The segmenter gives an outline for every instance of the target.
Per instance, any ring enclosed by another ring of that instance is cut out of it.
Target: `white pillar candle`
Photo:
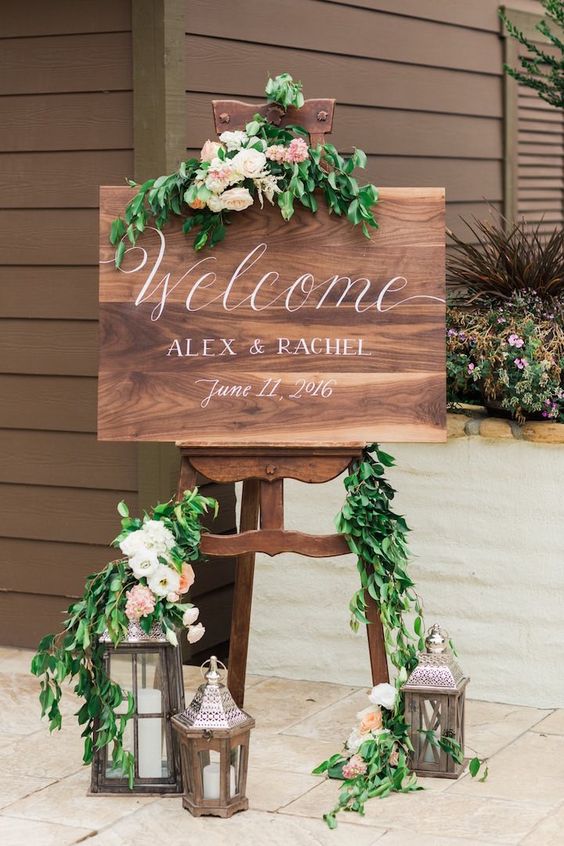
[[[203,767],[203,777],[204,799],[218,800],[220,796],[220,766],[219,762],[213,762]],[[235,768],[231,764],[230,769],[230,796],[233,797],[236,791],[235,782]]]
[[[162,718],[142,718],[137,721],[138,729],[138,770],[140,778],[162,778]],[[137,692],[137,714],[157,713],[161,711],[161,690],[148,688],[140,688]]]

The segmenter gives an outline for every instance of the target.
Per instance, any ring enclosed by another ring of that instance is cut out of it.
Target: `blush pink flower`
[[[518,358],[513,361],[515,365],[518,369],[522,370],[528,366],[528,362],[527,359],[523,358]]]
[[[509,335],[508,340],[509,345],[513,346],[517,348],[522,348],[524,344],[524,340],[518,335],[514,333]]]
[[[187,592],[194,582],[195,578],[195,574],[192,566],[187,563],[183,564],[178,591],[179,594],[183,594]]]
[[[300,163],[306,160],[309,156],[308,146],[304,139],[300,138],[296,138],[291,141],[286,153],[286,161],[292,163]]]
[[[366,774],[367,766],[365,762],[360,756],[355,754],[351,757],[347,763],[343,765],[342,772],[344,779],[351,779],[357,776]]]
[[[275,162],[282,163],[286,161],[286,148],[282,145],[272,145],[267,148],[265,152],[266,158],[270,160]]]
[[[152,613],[155,606],[155,597],[151,590],[146,586],[137,584],[126,593],[127,599],[125,610],[125,614],[129,620],[137,620]]]

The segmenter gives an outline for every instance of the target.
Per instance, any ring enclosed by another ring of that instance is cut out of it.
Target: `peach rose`
[[[360,725],[359,730],[361,734],[364,734],[381,729],[382,725],[382,717],[380,711],[372,711],[364,716]]]
[[[207,140],[203,146],[200,153],[200,162],[210,162],[218,156],[218,151],[222,149],[222,145],[218,142]]]
[[[236,211],[241,211],[247,208],[253,204],[253,197],[247,189],[242,187],[237,187],[226,191],[220,196],[223,203],[223,208],[227,210]]]
[[[190,208],[195,209],[201,209],[205,207],[206,205],[205,201],[201,200],[200,198],[196,197],[194,200],[189,203]]]
[[[194,570],[192,566],[188,564],[183,564],[182,572],[180,576],[180,580],[177,593],[182,594],[187,592],[194,582],[195,578]]]

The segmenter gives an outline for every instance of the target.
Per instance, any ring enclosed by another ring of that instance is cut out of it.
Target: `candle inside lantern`
[[[162,718],[142,718],[137,721],[138,729],[138,769],[140,778],[162,777]],[[157,713],[161,711],[161,690],[148,688],[140,688],[137,693],[137,714]]]
[[[204,799],[210,799],[215,800],[220,798],[220,766],[219,762],[211,762],[203,768],[203,777]],[[230,796],[232,797],[236,794],[235,777],[235,769],[233,765],[230,766]]]

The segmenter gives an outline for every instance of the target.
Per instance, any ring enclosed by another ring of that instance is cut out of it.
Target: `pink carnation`
[[[155,606],[155,597],[151,590],[146,586],[139,584],[133,587],[126,593],[127,599],[125,610],[125,614],[129,620],[137,620],[152,613]]]
[[[286,160],[287,149],[282,145],[272,145],[266,149],[265,154],[268,159],[280,163],[284,163]]]
[[[351,779],[357,776],[366,774],[367,766],[365,762],[360,756],[355,754],[349,760],[342,768],[342,773],[345,779]]]
[[[286,153],[286,161],[292,163],[299,163],[305,161],[309,155],[307,142],[300,138],[296,138],[291,141]]]

